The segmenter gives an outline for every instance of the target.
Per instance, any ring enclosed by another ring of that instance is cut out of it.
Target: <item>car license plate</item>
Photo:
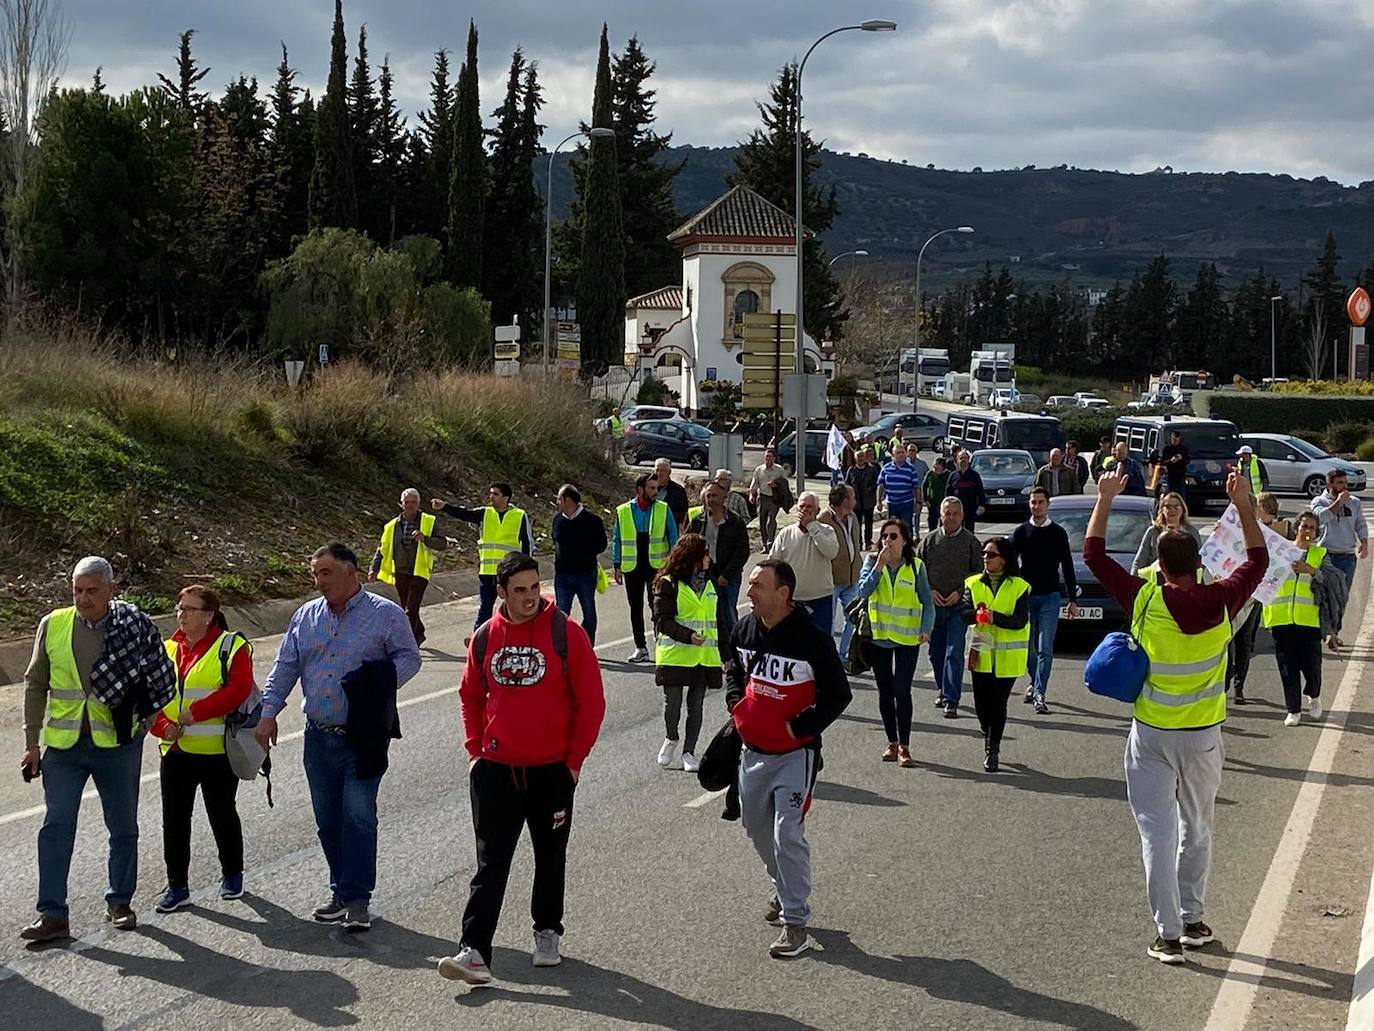
[[[1097,620],[1099,621],[1103,619],[1103,609],[1100,607],[1086,607],[1080,606],[1078,609],[1078,614],[1077,618],[1083,620]],[[1060,613],[1060,619],[1067,619],[1067,606],[1061,606]]]
[[[994,505],[1007,505],[1014,504],[1016,500],[1015,498],[1007,497],[995,497],[989,499],[989,502]]]

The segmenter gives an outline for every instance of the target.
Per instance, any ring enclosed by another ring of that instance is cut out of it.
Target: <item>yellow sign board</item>
[[[518,360],[520,356],[520,343],[517,341],[503,341],[495,343],[495,358],[498,361],[509,360]]]
[[[773,327],[779,320],[779,316],[773,313],[765,313],[761,312],[744,314],[741,318],[741,322],[746,329],[751,327],[764,326]],[[795,325],[795,314],[781,313],[780,320],[783,327],[791,327]]]

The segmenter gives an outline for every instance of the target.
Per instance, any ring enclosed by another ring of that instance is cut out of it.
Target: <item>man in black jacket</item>
[[[1024,699],[1025,703],[1033,703],[1037,714],[1049,714],[1045,698],[1052,664],[1054,643],[1061,606],[1061,570],[1068,602],[1066,615],[1070,620],[1077,617],[1077,589],[1073,557],[1066,531],[1049,518],[1049,495],[1042,486],[1032,487],[1029,502],[1031,518],[1013,531],[1011,541],[1020,569],[1020,575],[1029,583],[1028,614],[1031,630],[1027,656],[1027,673],[1030,680]]]
[[[817,627],[805,608],[793,603],[796,575],[787,563],[770,557],[758,563],[751,574],[748,595],[753,611],[737,623],[725,651],[726,703],[743,744],[739,775],[740,797],[744,826],[774,885],[775,894],[764,917],[783,929],[768,951],[775,958],[793,958],[816,945],[806,930],[810,918],[811,864],[804,823],[821,760],[821,734],[851,703],[850,688],[831,635]]]
[[[873,460],[872,446],[865,443],[856,450],[856,463],[845,472],[845,483],[855,490],[855,510],[862,524],[864,549],[872,548],[874,513],[877,502],[877,493],[879,469]]]
[[[608,547],[606,527],[601,518],[583,507],[580,491],[573,484],[564,484],[559,489],[556,497],[558,512],[552,521],[551,534],[555,549],[554,568],[554,590],[556,607],[569,616],[575,598],[581,605],[581,624],[594,645],[598,622],[596,604],[599,557]]]
[[[727,508],[724,488],[716,481],[706,483],[701,495],[704,511],[688,523],[688,532],[701,534],[706,540],[711,564],[708,573],[716,588],[717,604],[718,639],[723,642],[728,640],[737,620],[738,600],[743,570],[751,550],[747,526],[738,516]]]
[[[658,483],[658,498],[666,502],[681,534],[688,518],[689,499],[685,488],[672,479],[672,462],[666,458],[658,458],[655,462],[655,476]]]

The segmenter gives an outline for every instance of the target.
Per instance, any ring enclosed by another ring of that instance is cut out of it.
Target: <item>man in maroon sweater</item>
[[[438,971],[446,978],[476,984],[490,983],[492,946],[513,855],[526,823],[529,827],[535,866],[532,902],[535,966],[554,966],[560,962],[566,855],[572,820],[573,798],[582,765],[595,743],[606,708],[599,664],[586,632],[541,595],[538,563],[529,556],[513,552],[502,559],[496,571],[496,589],[501,603],[487,627],[473,637],[459,690],[469,762],[471,808],[476,841],[477,865],[463,919],[458,954],[440,960]]]

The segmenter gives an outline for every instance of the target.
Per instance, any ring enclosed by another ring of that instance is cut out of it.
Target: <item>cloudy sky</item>
[[[466,4],[428,0],[345,0],[349,45],[366,22],[374,66],[389,53],[401,101],[409,111],[423,106],[435,47],[462,52],[469,16],[478,23],[484,111],[498,105],[510,52],[517,45],[539,64],[549,100],[543,118],[556,142],[589,113],[598,32],[608,21],[615,50],[633,33],[656,62],[660,125],[682,143],[729,146],[757,122],[754,105],[782,63],[802,54],[816,37],[848,19],[890,18],[900,25],[897,34],[844,33],[825,42],[808,63],[805,85],[807,125],[833,148],[949,168],[1069,165],[1141,172],[1167,163],[1177,170],[1272,171],[1355,184],[1374,177],[1374,134],[1369,131],[1374,82],[1374,8],[1348,0],[755,0],[748,4],[718,0],[471,0]],[[333,0],[60,0],[74,25],[67,79],[84,83],[98,64],[111,91],[124,91],[171,70],[179,30],[197,28],[196,51],[217,89],[241,72],[271,81],[283,40],[303,83],[318,91],[326,75]]]

